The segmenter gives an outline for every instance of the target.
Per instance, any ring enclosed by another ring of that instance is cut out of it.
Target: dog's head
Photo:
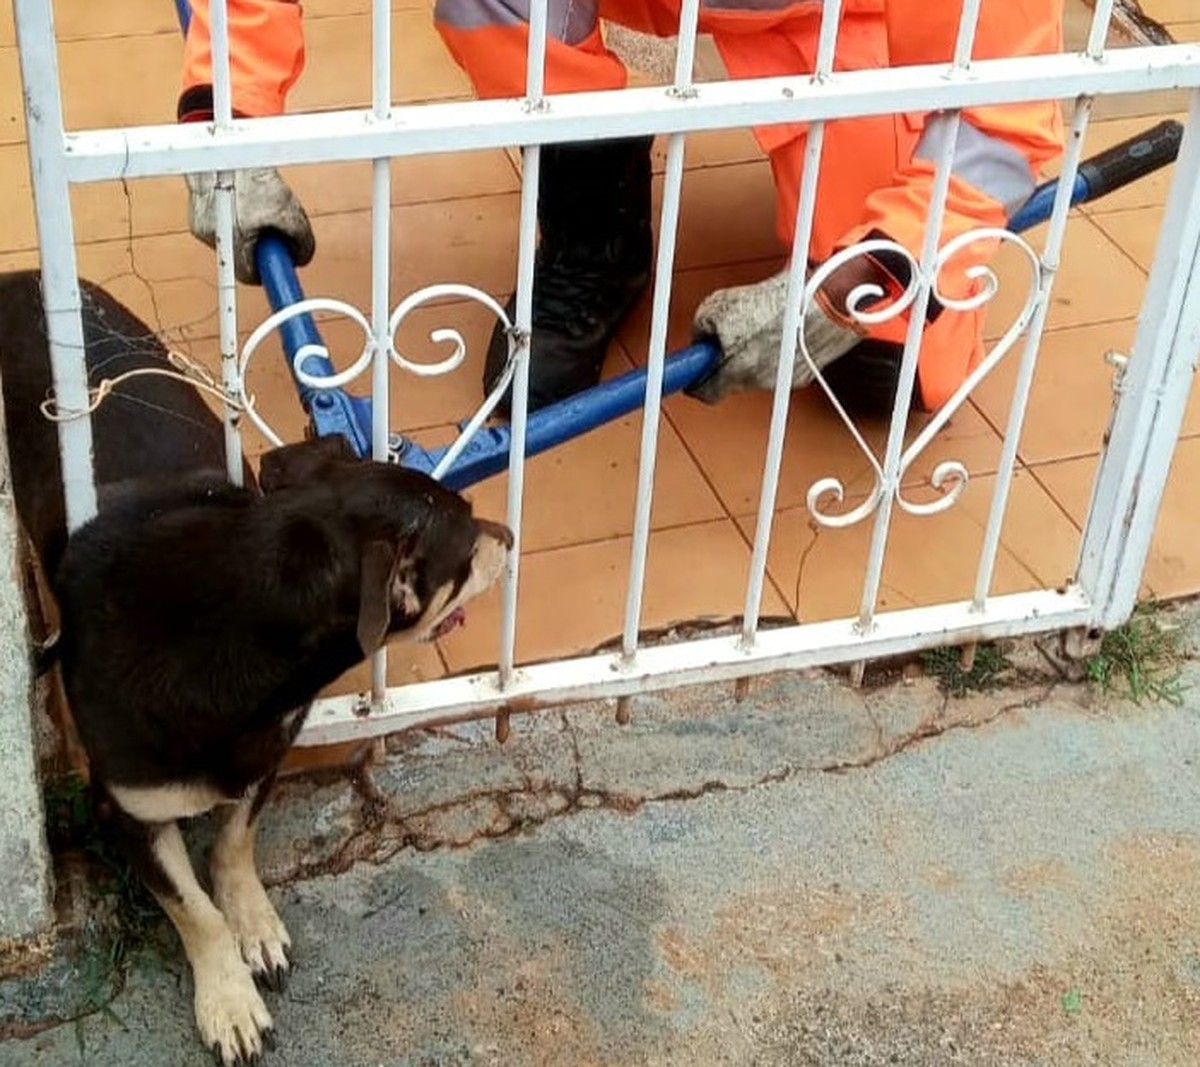
[[[277,499],[292,516],[289,538],[307,543],[307,558],[326,569],[339,585],[353,584],[357,599],[357,637],[364,655],[369,655],[390,638],[431,641],[462,621],[464,603],[489,588],[500,575],[514,538],[504,525],[474,517],[469,502],[424,474],[394,465],[358,459],[341,437],[329,437],[279,448],[263,456],[259,482],[264,494]],[[317,510],[332,511],[328,516],[315,514]]]

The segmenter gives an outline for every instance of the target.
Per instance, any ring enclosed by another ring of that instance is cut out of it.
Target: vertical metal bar
[[[1004,438],[976,580],[973,603],[980,610],[989,593],[1016,459],[1016,455],[1041,341],[1049,311],[1052,287],[1060,262],[1073,190],[1082,155],[1085,135],[1092,108],[1092,99],[1084,98],[1077,102],[1042,257],[1038,303],[1034,310],[1021,358]]]
[[[499,677],[501,688],[512,681],[515,660],[516,619],[520,553],[522,541],[522,517],[528,399],[533,280],[537,221],[536,212],[538,187],[540,178],[540,148],[536,145],[523,148],[522,179],[515,320],[517,336],[510,413],[511,434],[507,502],[507,523],[513,534],[513,544],[507,556],[502,591],[502,614]]]
[[[372,160],[372,327],[374,346],[372,365],[372,458],[379,462],[387,461],[390,418],[390,400],[389,379],[391,338],[390,327],[390,278],[391,186],[390,157],[380,157]],[[373,116],[379,119],[386,119],[391,109],[391,12],[389,0],[373,0],[372,10]],[[382,647],[372,656],[372,703],[378,705],[384,698],[387,685],[387,647]]]
[[[1095,0],[1093,17],[1090,28],[1089,37],[1086,48],[1087,55],[1095,59],[1102,58],[1109,31],[1114,3],[1114,0]]]
[[[219,343],[223,387],[227,397],[236,396],[239,390],[236,278],[234,260],[235,173],[221,170],[217,175],[214,195]],[[227,0],[213,0],[210,6],[214,120],[217,129],[228,129],[232,124],[232,103],[227,8]],[[233,484],[242,485],[243,463],[237,411],[227,403],[222,408],[227,475]]]
[[[935,264],[951,174],[951,164],[961,114],[953,112],[929,117],[926,128],[936,125],[942,141],[939,151],[932,198],[920,261],[919,289],[909,312],[910,317],[895,401],[890,424],[883,466],[882,496],[876,513],[869,553],[866,579],[860,604],[859,625],[864,631],[870,627],[879,588],[895,495],[899,485],[899,465],[917,369],[917,359],[931,295],[932,274]]]
[[[1127,618],[1135,601],[1174,447],[1178,437],[1200,347],[1200,201],[1195,192],[1200,183],[1200,91],[1194,91],[1135,336],[1132,354],[1124,370],[1119,400],[1092,493],[1077,572],[1078,584],[1097,606],[1096,625],[1116,626]]]
[[[858,625],[865,630],[870,627],[877,599],[895,497],[899,487],[899,465],[917,370],[917,360],[931,296],[932,276],[937,257],[961,113],[954,111],[929,117],[926,124],[938,127],[942,138],[920,262],[919,288],[911,308],[896,396],[890,424],[883,468],[883,484],[869,551],[867,574],[860,606]],[[951,71],[966,69],[973,45],[980,0],[967,0],[963,7]],[[861,665],[855,665],[855,680],[861,680]]]
[[[217,176],[215,203],[218,317],[222,383],[227,399],[239,394],[238,335],[234,257],[234,173],[222,170]],[[243,461],[241,440],[238,426],[239,412],[226,401],[222,413],[227,475],[232,484],[241,485],[243,480]]]
[[[657,251],[638,477],[622,647],[623,656],[629,661],[636,655],[643,598],[653,502],[653,491],[660,423],[665,354],[679,210],[686,148],[684,135],[674,135],[669,138]],[[680,18],[679,46],[673,92],[680,94],[688,92],[692,83],[699,0],[684,0]]]
[[[232,105],[227,0],[210,0],[210,20],[213,79],[213,104],[214,120],[218,128],[228,128],[232,119]]]
[[[695,52],[698,27],[699,0],[684,0],[681,8],[676,50],[676,61],[673,91],[677,94],[687,93],[693,85]]]
[[[981,0],[967,0],[961,13],[958,33],[953,60],[953,66],[958,69],[964,69],[970,65],[972,51],[975,39]]]
[[[60,410],[86,412],[89,399],[70,190],[63,159],[64,125],[53,20],[50,0],[15,0],[15,17],[40,255],[41,280],[55,399]],[[92,429],[90,415],[57,422],[68,528],[76,529],[96,514],[96,500],[92,462]]]
[[[825,130],[824,121],[810,124],[805,150],[804,165],[798,202],[782,330],[782,338],[763,473],[755,538],[752,553],[743,618],[742,643],[746,646],[753,644],[758,626],[790,403],[800,321],[800,309],[812,232]],[[818,84],[832,72],[842,0],[832,0],[824,9],[813,81]]]
[[[622,647],[625,659],[632,659],[636,654],[643,597],[652,511],[654,478],[661,408],[666,339],[680,198],[685,156],[685,139],[682,134],[669,138],[656,260],[656,269],[638,477]],[[694,8],[699,0],[686,0]]]
[[[539,104],[544,94],[545,70],[545,60],[548,30],[548,0],[534,0],[530,10],[529,39],[526,74],[526,93],[528,101],[533,104]]]
[[[513,534],[514,542],[507,556],[502,588],[501,646],[499,656],[499,684],[503,688],[512,682],[515,663],[516,620],[519,581],[528,401],[530,343],[532,328],[532,304],[537,233],[537,207],[540,178],[540,147],[532,145],[523,147],[516,299],[515,303],[516,361],[511,389],[510,420],[511,431],[507,502],[507,523]],[[530,16],[530,40],[527,58],[526,83],[526,106],[531,109],[539,107],[543,95],[547,26],[547,0],[533,0]]]

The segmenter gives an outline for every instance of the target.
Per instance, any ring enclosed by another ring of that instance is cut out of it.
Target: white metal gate
[[[1113,0],[1097,0],[1088,48],[1077,54],[970,61],[980,0],[964,2],[955,59],[947,66],[832,72],[841,2],[826,0],[816,68],[812,74],[697,84],[692,75],[700,0],[683,3],[674,86],[556,95],[545,94],[546,0],[533,0],[525,99],[392,106],[390,4],[375,0],[373,108],[247,121],[232,119],[225,0],[213,0],[215,122],[68,133],[64,128],[50,0],[15,0],[55,389],[60,409],[82,411],[88,402],[70,195],[72,184],[219,170],[217,285],[224,386],[230,398],[244,397],[244,366],[264,332],[238,339],[232,257],[232,171],[249,166],[374,160],[372,290],[369,314],[356,314],[369,343],[354,371],[370,370],[375,398],[372,450],[378,459],[388,456],[387,379],[392,362],[403,363],[392,342],[398,317],[440,290],[418,292],[395,311],[388,307],[390,158],[520,144],[523,153],[508,519],[518,538],[506,573],[497,670],[386,689],[382,653],[375,664],[373,694],[319,701],[300,741],[309,744],[368,737],[447,718],[527,709],[549,703],[628,695],[647,688],[731,679],[788,668],[864,660],[937,645],[1057,629],[1110,627],[1125,620],[1133,606],[1200,344],[1200,48],[1185,46],[1104,50]],[[847,513],[829,514],[825,505],[843,488],[831,478],[813,484],[807,498],[814,521],[830,525],[872,523],[871,546],[858,615],[837,621],[760,629],[760,608],[790,393],[795,346],[783,345],[741,633],[656,646],[639,644],[672,271],[686,135],[693,131],[785,122],[811,123],[796,234],[784,336],[793,336],[808,294],[803,273],[826,120],[901,111],[944,114],[929,240],[913,264],[912,320],[921,323],[941,266],[955,249],[937,245],[960,109],[965,107],[1049,99],[1076,101],[1059,190],[1042,255],[1004,231],[992,235],[1020,246],[1029,259],[1031,289],[1017,323],[917,439],[904,441],[921,327],[909,329],[899,392],[882,457],[857,438],[874,469],[875,485],[866,502]],[[664,199],[661,211],[637,502],[622,647],[616,652],[529,666],[514,662],[530,325],[540,145],[653,133],[669,135]],[[1142,310],[1094,489],[1074,581],[1065,588],[991,596],[992,579],[1031,381],[1063,242],[1070,197],[1094,97],[1177,88],[1191,89],[1190,113]],[[932,515],[954,505],[967,473],[958,463],[940,464],[933,478],[942,495],[931,504],[912,504],[900,491],[902,473],[979,381],[1003,357],[1020,363],[972,599],[930,607],[880,612],[876,604],[894,509]],[[90,421],[85,417],[59,423],[69,521],[77,527],[94,513]],[[226,436],[230,477],[240,476],[240,442],[230,421]],[[501,312],[487,294],[469,293]]]

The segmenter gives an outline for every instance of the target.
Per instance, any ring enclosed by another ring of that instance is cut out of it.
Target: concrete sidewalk
[[[726,687],[639,699],[631,726],[617,727],[607,706],[519,719],[503,748],[474,726],[405,740],[367,780],[289,783],[265,817],[261,862],[296,944],[297,968],[286,994],[269,996],[280,1044],[263,1062],[280,1067],[447,1065],[914,1065],[1169,1067],[1200,1062],[1200,665],[1188,664],[1186,707],[1137,707],[1033,669],[1006,690],[951,700],[929,678],[856,692],[824,674],[761,680],[740,704]],[[194,1038],[189,981],[172,937],[137,954],[109,1011],[0,1043],[0,1066],[186,1067],[211,1062]]]

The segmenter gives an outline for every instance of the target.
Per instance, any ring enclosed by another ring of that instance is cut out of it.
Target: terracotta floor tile
[[[135,239],[84,243],[77,252],[81,275],[100,283],[170,343],[203,360],[217,351],[211,252],[184,232]],[[396,208],[394,302],[421,285],[452,279],[475,284],[501,296],[511,283],[516,250],[511,244],[505,257],[505,239],[516,232],[491,209],[483,210],[476,201],[459,201]],[[311,267],[300,273],[308,294],[341,297],[366,310],[369,300],[369,258],[362,253],[362,235],[369,232],[369,213],[318,217],[314,222],[321,251]],[[417,418],[423,426],[468,416],[478,401],[478,372],[473,370],[436,383],[423,381],[418,387],[430,405],[426,415],[413,408],[400,425],[413,425],[406,419]],[[252,388],[268,401],[274,388],[289,401],[277,410],[291,427],[290,381],[271,341],[256,360]],[[242,339],[269,313],[261,289],[239,288],[239,315]],[[350,360],[359,352],[355,329],[321,323],[328,343]],[[490,326],[487,312],[473,311],[473,318],[460,324],[480,360]],[[36,265],[35,251],[0,252],[0,269],[22,269]],[[414,322],[430,328],[453,323],[433,309],[419,311]]]
[[[209,280],[212,276],[212,253],[198,242],[184,235],[138,238],[132,244],[124,240],[96,242],[82,245],[76,250],[80,275],[106,287],[112,296],[122,302],[172,344],[216,334],[215,283]],[[37,252],[0,253],[0,269],[23,269],[37,265]],[[262,318],[257,312],[266,308],[261,293],[245,289],[242,304],[254,306],[241,308],[248,327]]]
[[[514,195],[485,197],[402,206],[393,210],[392,248],[393,264],[392,293],[394,303],[421,287],[446,281],[470,285],[501,298],[513,288],[516,270],[518,198]],[[313,222],[320,252],[305,272],[304,284],[311,294],[337,295],[362,307],[369,307],[371,226],[369,211],[325,216]]]
[[[134,36],[92,37],[60,41],[59,55],[66,123],[69,129],[168,122],[173,121],[180,76],[181,47],[179,38],[171,31]],[[371,99],[370,18],[366,13],[345,16],[310,19],[306,27],[306,70],[288,99],[291,111],[363,106]],[[470,97],[470,84],[437,36],[427,10],[399,10],[393,18],[393,94],[396,101],[437,100]],[[15,48],[0,49],[0,136],[12,141],[20,136],[17,126],[21,99]],[[127,71],[138,70],[139,82],[147,91],[129,93]]]
[[[1001,535],[1001,545],[1032,577],[1032,583],[1025,579],[1010,588],[1002,577],[998,562],[997,579],[993,585],[993,592],[1007,592],[1021,589],[1056,588],[1071,578],[1075,570],[1079,546],[1078,533],[1057,503],[1027,471],[1017,470],[1014,474]],[[966,492],[961,503],[982,531],[986,525],[991,506],[994,480],[979,479],[977,489],[985,490],[968,497]]]
[[[1018,453],[1023,461],[1033,463],[1072,457],[1099,450],[1111,413],[1113,368],[1103,361],[1108,350],[1129,351],[1136,323],[1128,321],[1053,331],[1044,333]],[[974,402],[998,430],[1004,432],[1023,350],[1018,345],[975,390]],[[1071,396],[1071,404],[1063,405],[1063,397]]]
[[[22,102],[23,96],[22,84],[20,76],[17,51],[15,47],[0,47],[0,144],[23,144],[25,136],[24,114]]]
[[[433,155],[395,160],[392,165],[392,204],[399,205],[456,200],[518,191],[520,185],[503,151],[494,151]],[[371,169],[368,163],[340,163],[285,168],[281,171],[312,217],[371,209]],[[128,200],[136,236],[187,231],[187,198],[183,180],[175,178],[144,179],[129,183]],[[83,190],[112,190],[111,196],[124,201],[126,195],[119,185],[107,183],[97,186],[84,186]],[[0,149],[0,163],[2,167],[4,150]]]
[[[399,206],[393,210],[393,305],[419,287],[449,281],[471,284],[502,298],[514,284],[516,255],[516,196],[498,196]],[[212,252],[184,232],[83,244],[77,252],[81,273],[92,280],[109,283],[110,291],[175,343],[216,335]],[[319,216],[313,221],[319,252],[312,264],[299,273],[307,295],[341,298],[365,311],[369,309],[370,279],[370,215],[368,211]],[[239,319],[243,336],[267,316],[265,295],[256,287],[239,287]],[[14,269],[34,265],[36,253],[0,251],[0,269]]]
[[[920,517],[897,510],[892,522],[879,599],[879,611],[970,598],[973,594],[976,570],[995,478],[971,478],[958,502],[941,515]],[[798,615],[804,622],[857,615],[872,531],[872,518],[845,529],[816,528],[805,508],[792,508],[777,512],[769,556],[769,571],[792,606],[799,600]],[[1045,492],[1031,477],[1019,471],[1013,481],[1009,512],[996,565],[993,593],[1010,593],[1054,584],[1070,573],[1079,536]],[[753,537],[756,518],[746,515],[738,521],[748,536]]]
[[[172,176],[129,181],[124,188],[114,183],[101,183],[95,188],[104,189],[115,188],[125,202],[131,231],[137,237],[167,233],[187,235],[188,219],[188,197],[184,179]]]
[[[1137,322],[1129,321],[1048,332],[1044,335],[1026,417],[1019,454],[1025,463],[1041,463],[1098,452],[1109,423],[1113,398],[1111,385],[1113,370],[1103,359],[1107,351],[1130,352]],[[1013,352],[976,390],[973,400],[998,430],[1005,427],[1018,367],[1019,352]],[[1193,390],[1185,417],[1183,434],[1200,434],[1200,390]],[[1069,406],[1063,403],[1064,396],[1072,398]]]
[[[54,5],[55,27],[58,40],[95,39],[156,34],[180,35],[179,24],[174,5],[160,3],[155,0],[122,0],[121,4],[106,5],[83,2],[60,2]]]
[[[1145,125],[1150,126],[1163,117],[1187,110],[1189,97],[1188,90],[1164,90],[1149,92],[1113,94],[1097,97],[1094,104],[1093,115],[1096,120],[1103,120],[1139,117],[1145,120]]]
[[[1173,40],[1178,43],[1194,43],[1200,41],[1200,21],[1169,22],[1166,27]],[[1195,15],[1194,9],[1189,14]]]
[[[126,125],[169,123],[174,121],[181,74],[182,40],[172,32],[139,36],[78,39],[59,42],[59,63],[65,123],[68,129],[84,129]],[[129,71],[136,71],[139,91],[130,91]]]
[[[1200,478],[1200,439],[1190,438],[1179,441],[1165,491],[1143,579],[1142,594],[1164,598],[1192,595],[1200,591],[1200,555],[1196,551],[1196,530],[1195,487]],[[1096,471],[1097,456],[1032,467],[1037,477],[1081,528],[1085,521]]]
[[[765,158],[751,130],[747,128],[708,131],[689,134],[686,141],[685,168],[692,169],[736,163],[755,163]],[[667,147],[667,140],[661,137],[656,140],[653,153],[653,165],[656,173],[662,173],[665,167]]]
[[[1113,244],[1091,219],[1077,214],[1068,221],[1061,266],[1055,282],[1047,325],[1052,329],[1128,319],[1135,316],[1140,307],[1145,286],[1145,277],[1135,264]],[[1025,255],[1007,243],[995,257],[994,268],[1000,283],[997,294],[989,306],[986,333],[989,338],[999,337],[1017,316],[1031,289]],[[1047,230],[1043,224],[1024,236],[1034,250],[1040,252]]]
[[[288,99],[291,111],[366,106],[371,101],[371,15],[361,13],[313,20],[306,30],[306,70]],[[472,97],[470,82],[454,62],[434,27],[429,11],[424,10],[397,10],[392,21],[393,100],[400,101],[463,99]]]
[[[532,459],[527,463],[523,515],[523,544],[527,553],[631,535],[633,526],[642,426],[641,417],[628,416]],[[653,530],[689,525],[725,517],[724,511],[672,427],[661,426],[651,521]],[[478,514],[502,520],[506,512],[507,476],[501,474],[466,491]]]
[[[522,559],[517,638],[518,661],[525,663],[589,651],[621,634],[631,540],[621,538],[530,555]],[[651,538],[642,624],[643,630],[660,628],[677,621],[736,616],[743,610],[749,552],[733,521],[726,520],[656,532]],[[455,631],[441,643],[451,670],[456,672],[497,662],[500,594],[496,589],[477,601],[466,626]],[[777,614],[785,610],[779,596],[769,587],[764,595],[764,613]]]
[[[28,157],[24,144],[0,145],[0,186],[9,192],[0,203],[0,241],[5,252],[36,248],[37,238]]]
[[[0,187],[10,191],[0,206],[0,251],[7,252],[37,249],[37,231],[28,157],[24,144],[0,145]],[[97,183],[72,186],[73,221],[77,243],[123,239],[129,237],[132,200],[120,183]],[[173,197],[177,228],[186,227],[186,203],[181,194]]]
[[[679,236],[675,259],[676,270],[766,258],[782,253],[775,229],[774,189],[766,159],[756,162],[691,170],[684,175],[679,216]],[[657,227],[662,180],[656,178],[654,206]]]
[[[1196,9],[1192,0],[1140,0],[1141,10],[1149,17],[1159,22],[1166,23],[1185,21],[1196,18]]]
[[[687,346],[692,341],[692,325],[695,309],[708,294],[719,288],[753,283],[770,277],[783,267],[784,260],[781,254],[769,258],[689,269],[677,267],[672,281],[667,334],[667,353],[672,352]],[[650,332],[653,293],[649,292],[622,325],[617,336],[635,363],[645,364],[647,357]]]
[[[354,741],[334,745],[316,746],[293,746],[285,755],[279,769],[280,777],[286,777],[293,774],[311,774],[315,772],[354,767],[360,764],[364,757],[369,754],[373,746],[373,741]]]
[[[1090,455],[1069,460],[1032,466],[1028,469],[1045,487],[1059,503],[1076,525],[1082,528],[1085,520],[1099,455]]]
[[[1145,271],[1149,272],[1158,241],[1164,212],[1162,207],[1149,207],[1135,210],[1106,213],[1095,217],[1095,224],[1101,229]]]
[[[107,291],[157,332],[167,344],[186,347],[192,340],[215,336],[217,329],[215,306],[215,285],[208,280],[212,254],[193,239],[175,236],[137,239],[132,246],[126,241],[97,242],[78,247],[77,260],[81,276],[105,287]],[[240,308],[245,330],[253,327],[265,314],[265,302],[259,291],[246,289],[241,294]],[[38,262],[37,251],[0,253],[0,270],[34,269]]]

